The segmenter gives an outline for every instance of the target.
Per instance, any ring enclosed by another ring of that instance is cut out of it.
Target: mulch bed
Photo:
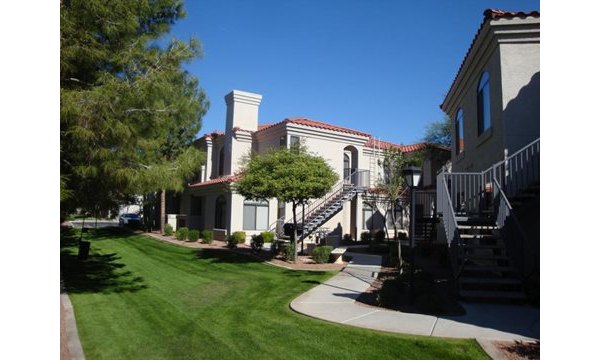
[[[408,273],[400,277],[399,270],[395,267],[383,267],[375,280],[365,293],[361,294],[356,300],[359,304],[410,313],[416,313],[443,316],[465,315],[465,311],[454,296],[451,296],[448,279],[449,275],[448,268],[440,262],[439,254],[433,252],[417,254],[416,259],[417,269],[414,276],[414,300],[410,302],[409,278]],[[408,253],[403,248],[403,254]]]
[[[339,264],[330,263],[324,264],[319,264],[313,261],[311,257],[307,256],[298,256],[297,263],[289,262],[279,256],[274,256],[268,247],[257,253],[253,253],[250,246],[243,244],[238,245],[236,249],[229,249],[226,242],[215,240],[210,244],[204,244],[200,242],[190,242],[178,240],[173,236],[166,236],[156,232],[146,233],[140,232],[156,239],[191,248],[208,249],[220,249],[233,251],[255,257],[277,266],[281,266],[295,270],[322,271],[341,271],[347,264],[346,262]]]
[[[533,342],[519,341],[493,341],[494,346],[503,352],[503,353],[508,360],[519,360],[540,359],[540,341]]]

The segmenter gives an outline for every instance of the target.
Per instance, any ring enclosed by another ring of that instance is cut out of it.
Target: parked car
[[[141,224],[141,218],[139,214],[131,213],[127,213],[125,214],[121,214],[119,217],[119,224],[122,225],[136,225]]]

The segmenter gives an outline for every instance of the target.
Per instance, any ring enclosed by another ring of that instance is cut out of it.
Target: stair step
[[[461,277],[459,280],[460,283],[469,284],[491,284],[514,285],[520,285],[522,284],[521,280],[513,278],[487,278],[465,277]]]
[[[481,254],[469,254],[468,257],[469,259],[478,260],[503,260],[507,261],[510,260],[508,256],[501,255]]]
[[[524,200],[536,198],[536,196],[535,194],[527,193],[519,193],[519,194],[509,197],[509,202],[513,203],[512,202],[512,200]]]
[[[464,268],[465,271],[477,271],[498,272],[514,272],[515,270],[511,267],[507,266],[485,265],[465,265]]]
[[[459,225],[456,227],[460,230],[495,230],[499,228],[495,225]]]
[[[465,248],[470,250],[485,249],[504,249],[504,246],[502,245],[490,245],[484,244],[486,245],[470,244],[465,244],[464,246]]]
[[[524,300],[528,298],[523,292],[515,291],[492,291],[470,290],[460,290],[459,295],[464,298],[490,299],[517,300]]]
[[[460,234],[460,237],[463,239],[498,239],[498,236],[490,234]]]

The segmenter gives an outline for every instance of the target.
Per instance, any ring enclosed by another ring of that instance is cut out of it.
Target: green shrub
[[[352,238],[351,234],[344,234],[343,237],[343,241],[346,243],[350,243],[352,242]]]
[[[372,240],[372,236],[370,232],[369,231],[365,231],[361,233],[361,241],[364,241],[368,242]]]
[[[262,233],[258,235],[253,235],[251,239],[251,247],[254,252],[258,252],[263,249],[262,248],[264,244],[264,238]]]
[[[374,239],[376,242],[383,242],[385,238],[385,232],[382,230],[377,230],[379,231],[375,232]]]
[[[264,243],[272,243],[275,237],[275,234],[271,232],[267,231],[260,233],[260,235],[262,238]]]
[[[283,253],[286,260],[289,261],[293,261],[295,257],[295,254],[296,250],[294,244],[286,244],[281,247],[282,253]]]
[[[237,240],[233,235],[228,235],[226,238],[227,247],[231,249],[237,248],[238,241]]]
[[[186,240],[188,236],[189,230],[187,227],[181,227],[183,228],[179,228],[176,232],[176,239],[179,240]]]
[[[330,255],[334,247],[330,246],[319,246],[314,249],[312,253],[312,257],[314,261],[321,264],[322,263],[327,263],[329,260]]]
[[[200,233],[199,230],[194,229],[190,229],[188,233],[188,237],[187,238],[189,242],[194,242],[198,240],[199,238]]]
[[[401,240],[407,240],[408,238],[408,236],[406,232],[401,231],[401,232],[398,233],[398,239]]]
[[[164,230],[164,234],[165,236],[169,236],[173,235],[173,227],[169,224],[165,224]]]
[[[214,235],[212,230],[202,230],[200,233],[200,238],[202,239],[202,243],[209,244],[213,243]]]
[[[233,232],[232,236],[236,239],[238,244],[242,244],[245,243],[246,237],[246,233],[242,231],[235,231],[237,232]]]

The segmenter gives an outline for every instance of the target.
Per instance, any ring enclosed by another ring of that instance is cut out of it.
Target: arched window
[[[490,95],[490,87],[489,82],[490,78],[488,72],[484,72],[481,76],[478,87],[477,98],[477,107],[478,129],[478,134],[481,134],[488,129],[491,125]]]
[[[456,143],[456,153],[458,154],[464,151],[464,130],[463,113],[462,109],[459,109],[457,113],[455,122],[456,136],[455,135]]]
[[[224,175],[224,145],[220,150],[219,154],[218,169],[218,176],[220,176]]]
[[[225,197],[222,195],[216,199],[215,210],[215,225],[214,227],[218,229],[225,229],[226,227],[225,223],[227,203]]]
[[[246,200],[244,201],[243,224],[243,230],[268,230],[269,222],[269,205],[267,201],[262,201]]]

